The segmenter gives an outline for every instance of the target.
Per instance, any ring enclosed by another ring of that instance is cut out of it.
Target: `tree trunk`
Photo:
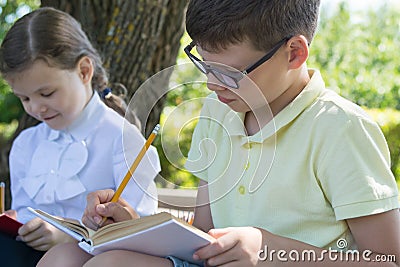
[[[180,44],[180,40],[184,31],[184,11],[187,4],[187,0],[72,0],[41,0],[41,6],[51,6],[69,13],[78,20],[103,59],[104,65],[109,73],[111,83],[122,83],[128,90],[128,100],[133,96],[141,84],[159,71],[175,64]],[[163,80],[159,81],[158,87],[152,87],[140,101],[134,107],[136,114],[139,118],[147,136],[158,121],[165,102],[164,92],[168,85],[169,75],[164,75]],[[9,181],[8,157],[12,141],[24,129],[38,122],[26,115],[20,119],[18,128],[11,140],[0,145],[0,174],[3,180]],[[7,189],[7,199],[6,208],[10,207],[10,195]]]
[[[128,90],[128,100],[132,97],[141,84],[159,71],[175,64],[180,45],[180,40],[184,31],[184,10],[187,4],[187,0],[151,0],[137,1],[131,0],[127,1],[107,0],[41,0],[42,6],[51,6],[68,12],[78,20],[96,48],[102,56],[104,63],[110,74],[110,83],[122,83]],[[136,103],[134,109],[141,122],[147,136],[159,119],[165,100],[163,93],[168,85],[169,75],[165,75],[164,81],[159,81],[159,86],[146,93],[146,98],[142,99]],[[148,109],[153,107],[151,114]]]

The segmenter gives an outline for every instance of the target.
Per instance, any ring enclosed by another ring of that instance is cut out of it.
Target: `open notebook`
[[[82,225],[78,220],[74,220],[53,216],[43,211],[28,208],[32,213],[73,237],[79,241],[79,246],[88,253],[95,255],[110,250],[121,249],[134,251],[156,256],[164,257],[170,255],[175,256],[184,260],[195,263],[200,263],[193,260],[192,255],[198,249],[216,240],[206,233],[166,212],[162,212],[154,215],[147,216],[134,220],[130,220],[107,225],[96,231],[94,231]]]

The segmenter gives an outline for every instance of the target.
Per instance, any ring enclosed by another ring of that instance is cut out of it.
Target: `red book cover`
[[[18,230],[23,224],[19,222],[5,214],[1,214],[0,217],[0,232],[7,234],[13,237],[16,237],[18,234]]]

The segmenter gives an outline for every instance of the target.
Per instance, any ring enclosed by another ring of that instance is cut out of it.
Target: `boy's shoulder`
[[[336,121],[340,120],[347,121],[357,119],[374,122],[369,115],[362,107],[355,103],[341,96],[337,93],[329,89],[323,90],[323,92],[314,104],[319,106],[320,114],[322,116],[326,119],[331,118]]]
[[[328,89],[324,89],[311,105],[299,116],[297,120],[312,129],[314,134],[323,133],[326,140],[336,139],[340,131],[341,134],[349,133],[363,129],[368,129],[368,131],[379,131],[379,126],[362,107],[351,101],[341,96],[332,90]]]

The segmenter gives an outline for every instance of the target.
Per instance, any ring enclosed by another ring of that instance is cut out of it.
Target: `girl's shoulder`
[[[103,118],[99,124],[98,126],[102,128],[108,132],[110,134],[118,135],[122,135],[124,131],[125,132],[128,132],[132,134],[140,134],[140,132],[138,128],[122,116],[112,109],[106,106],[104,112],[102,116]]]
[[[44,122],[39,124],[22,130],[19,134],[13,141],[11,149],[10,154],[24,154],[28,159],[39,143],[40,143],[44,140],[47,140],[51,130]]]
[[[14,143],[19,143],[24,144],[28,143],[29,144],[34,144],[39,141],[45,139],[47,139],[50,134],[51,130],[45,123],[38,123],[40,124],[25,129],[21,131],[17,137],[15,138]]]

